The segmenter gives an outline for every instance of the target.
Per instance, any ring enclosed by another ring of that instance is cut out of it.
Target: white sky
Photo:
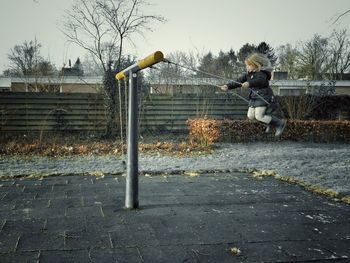
[[[159,50],[166,54],[176,51],[194,51],[202,53],[211,51],[216,55],[220,50],[227,51],[231,48],[237,52],[246,43],[256,44],[265,41],[274,48],[287,43],[293,44],[310,39],[316,33],[325,36],[329,35],[334,28],[350,30],[350,14],[346,15],[338,24],[332,25],[333,18],[350,9],[350,0],[251,0],[247,1],[241,0],[147,0],[152,5],[149,9],[148,14],[163,16],[168,21],[163,24],[157,23],[153,25],[154,31],[145,33],[145,38],[136,37],[134,42],[136,47],[129,46],[128,51],[140,59],[153,52]],[[32,40],[36,37],[38,42],[42,44],[41,55],[49,59],[59,68],[71,58],[73,63],[77,57],[83,58],[85,53],[82,49],[66,42],[64,35],[59,31],[58,26],[63,18],[64,10],[69,8],[74,0],[0,0],[0,73],[8,67],[7,53],[17,44]]]

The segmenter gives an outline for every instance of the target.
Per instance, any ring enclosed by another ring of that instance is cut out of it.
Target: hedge
[[[203,145],[209,145],[218,142],[240,142],[263,141],[285,140],[311,142],[321,142],[328,143],[335,142],[350,143],[350,121],[320,121],[288,120],[285,130],[281,137],[277,138],[274,135],[274,129],[272,133],[266,134],[265,131],[266,126],[260,123],[247,120],[230,120],[226,119],[222,120],[206,119],[189,119],[187,122],[191,142],[199,143]]]

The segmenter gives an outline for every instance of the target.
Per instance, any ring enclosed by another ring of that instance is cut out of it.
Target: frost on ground
[[[143,154],[139,156],[139,171],[163,172],[209,170],[229,170],[246,169],[273,170],[279,175],[292,177],[299,180],[344,194],[350,195],[350,146],[346,144],[330,144],[287,142],[260,142],[252,143],[219,144],[212,155],[184,157],[163,156],[155,154]],[[120,157],[108,155],[109,156],[78,156],[54,158],[44,157],[0,157],[0,176],[35,175],[92,173],[121,173],[125,170]]]

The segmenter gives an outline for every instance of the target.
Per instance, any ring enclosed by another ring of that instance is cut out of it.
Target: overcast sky
[[[168,21],[162,24],[158,23],[153,24],[154,32],[146,32],[145,38],[135,37],[135,47],[129,45],[128,52],[140,58],[160,49],[165,54],[176,51],[196,51],[202,53],[211,51],[216,55],[220,50],[227,51],[231,49],[237,51],[246,43],[256,44],[265,41],[274,48],[289,43],[294,45],[302,41],[308,40],[316,33],[327,37],[334,28],[350,30],[350,14],[346,15],[337,24],[332,25],[335,17],[350,9],[350,0],[296,0],[290,1],[278,0],[147,0],[152,6],[147,10],[148,14],[163,16]],[[50,60],[59,68],[71,58],[73,62],[78,57],[83,58],[85,53],[82,49],[68,43],[58,26],[63,18],[64,10],[69,8],[75,0],[0,0],[0,73],[8,67],[7,53],[17,44],[32,40],[36,37],[38,42],[42,44],[41,55]]]

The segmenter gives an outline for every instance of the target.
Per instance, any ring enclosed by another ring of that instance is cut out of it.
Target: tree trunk
[[[107,138],[111,138],[115,135],[117,130],[116,119],[117,108],[116,93],[117,88],[116,87],[115,73],[112,69],[111,64],[113,63],[109,63],[106,72],[105,71],[103,82],[105,94],[105,100],[107,116],[107,121],[105,137]]]

